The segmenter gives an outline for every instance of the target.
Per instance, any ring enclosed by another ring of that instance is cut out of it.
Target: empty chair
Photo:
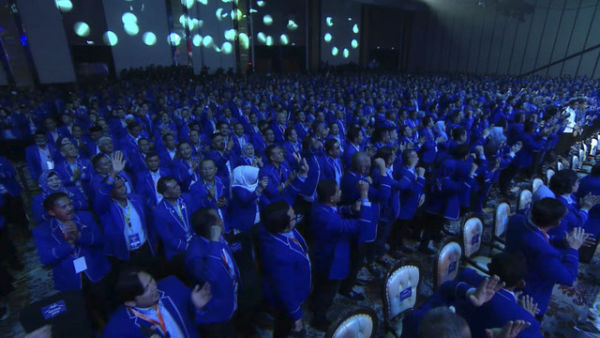
[[[510,205],[506,202],[500,202],[496,207],[493,224],[492,235],[493,236],[491,246],[503,250],[504,248],[504,238],[503,238],[507,228],[508,220],[510,216]]]
[[[393,269],[388,273],[384,287],[384,293],[383,297],[384,303],[384,317],[385,323],[389,331],[398,337],[402,335],[402,318],[404,313],[413,309],[417,299],[417,294],[420,277],[420,270],[418,266],[414,264],[406,264]]]
[[[377,330],[377,325],[378,325],[376,313],[371,308],[362,307],[343,314],[336,319],[329,328],[325,337],[330,338],[372,338]]]
[[[532,192],[535,193],[539,187],[543,185],[544,183],[544,182],[541,178],[537,177],[535,177],[532,182]]]
[[[563,165],[562,161],[557,161],[557,163],[556,167],[557,171],[563,170],[564,169],[564,165]]]
[[[591,157],[595,157],[596,155],[598,143],[598,141],[596,138],[592,138],[591,141],[590,151],[589,154]]]
[[[477,256],[481,248],[483,229],[483,221],[478,217],[469,217],[463,224],[461,230],[462,244],[464,251],[464,258],[468,265],[487,274],[487,265],[491,260],[490,258],[483,256]]]
[[[462,252],[461,246],[455,241],[449,241],[438,250],[437,258],[434,265],[434,288],[436,289],[446,281],[455,279],[458,273]]]
[[[555,173],[555,171],[553,169],[549,168],[546,171],[546,184],[550,184],[549,183],[552,177]]]
[[[571,159],[571,169],[577,171],[580,169],[580,164],[579,157],[574,155],[573,155]]]
[[[523,213],[527,210],[528,210],[531,204],[532,200],[532,193],[530,190],[526,189],[522,189],[519,193],[517,198],[517,212],[519,213]]]

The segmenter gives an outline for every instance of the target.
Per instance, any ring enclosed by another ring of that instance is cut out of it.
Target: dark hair
[[[514,251],[512,252],[502,252],[493,256],[491,262],[488,264],[489,274],[499,276],[500,280],[504,282],[508,288],[517,286],[520,281],[524,280],[528,272],[527,267],[526,259],[522,252],[518,251]]]
[[[210,208],[201,208],[192,214],[191,219],[191,224],[193,229],[196,234],[203,237],[208,239],[210,236],[210,227],[217,224],[217,215],[215,210]]]
[[[470,150],[469,145],[465,144],[459,144],[451,152],[454,159],[463,159],[467,156],[469,155]]]
[[[387,164],[388,162],[388,161],[394,154],[394,150],[392,147],[388,146],[384,146],[378,150],[375,157],[378,158],[382,158]]]
[[[102,132],[103,130],[100,126],[96,125],[95,125],[91,127],[90,126],[89,131],[90,133],[97,132]]]
[[[353,126],[349,128],[347,132],[347,136],[348,140],[352,141],[358,138],[362,132],[361,128],[357,126]]]
[[[137,127],[142,126],[136,121],[134,120],[127,123],[127,129],[130,131]]]
[[[145,159],[146,161],[151,158],[154,157],[159,157],[160,160],[160,157],[158,153],[154,152],[148,152],[146,155]]]
[[[164,176],[159,179],[157,183],[157,192],[163,195],[167,188],[167,183],[173,180],[175,180],[175,178],[171,176]]]
[[[69,197],[66,193],[62,192],[57,192],[49,195],[44,199],[43,203],[44,209],[48,211],[53,209],[56,202],[57,201],[62,198],[69,198]]]
[[[139,273],[143,271],[141,268],[134,266],[124,266],[119,270],[117,279],[115,284],[114,291],[116,295],[117,299],[120,303],[124,303],[129,301],[133,301],[136,297],[142,295],[144,292],[144,287],[141,283],[139,279]]]
[[[187,141],[181,141],[177,146],[177,150],[179,151],[181,145],[186,144],[190,145],[191,146],[189,142]]]
[[[456,127],[458,128],[454,128],[451,133],[452,138],[455,140],[459,139],[462,135],[466,135],[466,131],[465,128],[461,127]]]
[[[292,131],[296,131],[295,130],[291,125],[290,127],[286,128],[284,134],[284,135],[286,139],[291,135]]]
[[[405,149],[402,153],[402,163],[406,165],[409,163],[409,157],[412,152],[415,152],[416,154],[416,150],[412,149]]]
[[[166,138],[169,136],[171,136],[176,137],[172,134],[174,133],[169,132],[162,136],[162,138],[161,138],[163,142],[166,142]]]
[[[322,180],[318,183],[317,188],[317,192],[319,201],[322,203],[328,202],[332,196],[336,193],[337,189],[337,183],[335,180],[327,179],[326,180]]]
[[[271,233],[279,233],[283,232],[287,228],[288,228],[291,220],[288,213],[290,206],[286,201],[280,200],[281,201],[274,202],[268,205],[262,210],[261,215],[261,219],[263,224],[267,231]]]
[[[270,158],[271,156],[273,151],[280,146],[273,144],[266,147],[265,152],[268,161],[269,160],[270,162]]]
[[[358,151],[353,154],[351,161],[351,166],[352,170],[356,170],[358,168],[359,164],[360,158],[365,157],[365,156],[368,157],[368,154],[367,153],[362,151]]]
[[[103,158],[105,158],[104,154],[100,153],[97,153],[92,159],[92,161],[91,161],[95,169],[99,164],[99,161]]]
[[[574,186],[578,179],[577,173],[570,169],[564,169],[559,171],[553,176],[550,181],[550,188],[555,194],[559,195],[568,194],[572,193],[573,186]]]
[[[41,130],[37,130],[34,134],[34,138],[36,136],[42,136],[46,137],[46,136],[45,132]]]
[[[560,221],[566,214],[567,210],[563,203],[556,199],[552,198],[544,198],[533,203],[531,214],[531,219],[535,225],[539,227],[544,228],[554,227],[558,225]]]
[[[445,306],[441,306],[429,310],[422,319],[419,326],[418,335],[421,338],[428,338],[432,337],[441,338],[464,338],[464,334],[465,330],[468,326],[467,322],[461,317]]]
[[[340,142],[338,140],[333,138],[330,138],[326,140],[324,146],[326,152],[328,152],[333,149],[334,149],[335,144]]]

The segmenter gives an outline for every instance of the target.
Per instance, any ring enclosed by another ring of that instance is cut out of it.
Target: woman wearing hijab
[[[70,198],[76,211],[87,210],[89,206],[87,198],[82,194],[80,190],[75,187],[65,187],[56,170],[44,170],[40,176],[39,181],[39,185],[43,192],[34,197],[32,201],[32,210],[36,224],[39,224],[48,219],[48,215],[43,206],[43,202],[50,194],[60,192],[66,193]]]
[[[231,226],[241,231],[249,231],[253,225],[259,222],[258,200],[262,194],[262,192],[268,183],[268,178],[264,177],[260,182],[258,180],[259,168],[253,166],[243,165],[235,168],[233,172],[233,179],[231,189],[230,216],[231,220]]]

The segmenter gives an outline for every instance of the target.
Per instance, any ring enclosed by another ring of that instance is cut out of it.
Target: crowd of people
[[[357,302],[366,298],[355,286],[383,279],[393,262],[414,253],[433,255],[447,223],[473,212],[483,216],[490,196],[514,198],[511,188],[516,177],[529,179],[567,155],[576,140],[590,136],[598,128],[598,80],[371,74],[256,75],[245,77],[226,75],[196,77],[186,68],[153,68],[124,72],[118,81],[39,91],[0,91],[1,136],[6,144],[27,144],[24,153],[27,171],[42,191],[30,200],[31,228],[41,263],[52,268],[55,290],[81,290],[106,337],[197,337],[231,337],[251,334],[257,313],[266,312],[272,317],[274,337],[304,336],[307,317],[313,329],[325,331],[333,318],[327,314],[337,293]],[[493,276],[487,279],[465,269],[457,279],[441,286],[425,304],[405,319],[406,337],[444,337],[430,330],[451,330],[433,324],[461,320],[456,327],[477,337],[488,334],[529,337],[540,336],[540,324],[555,284],[571,284],[577,277],[578,260],[590,262],[600,230],[600,167],[596,167],[578,193],[579,177],[572,170],[559,170],[530,208],[510,218],[505,253],[495,256],[489,270]],[[16,173],[10,162],[3,158],[0,162],[2,221],[28,229]],[[18,259],[4,231],[2,260],[18,266]],[[456,315],[436,308],[452,304]],[[372,280],[357,278],[364,267]],[[10,284],[10,275],[3,273],[2,283]],[[515,291],[525,291],[519,301]]]

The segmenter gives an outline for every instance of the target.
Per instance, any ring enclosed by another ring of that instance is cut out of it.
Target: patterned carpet
[[[579,331],[585,321],[588,311],[600,289],[600,256],[597,252],[592,263],[588,265],[580,265],[579,272],[579,278],[573,287],[556,287],[545,318],[542,324],[544,337],[600,337],[600,334],[586,334]],[[15,290],[9,295],[9,301],[11,313],[9,318],[0,322],[0,337],[24,337],[25,333],[19,322],[19,311],[26,305],[54,294],[51,271],[43,267],[39,261],[33,241],[30,237],[19,236],[14,228],[9,228],[10,232],[25,267],[23,271],[17,272],[13,271]],[[358,303],[338,295],[328,315],[329,319],[333,320],[339,313],[358,306],[365,306],[373,308],[378,315],[380,326],[375,336],[383,338],[386,334],[383,324],[382,291],[382,282],[374,282],[365,287],[355,287],[355,290],[364,292],[366,299]],[[419,286],[419,301],[432,294],[433,284],[433,257],[420,254],[412,254],[407,256],[402,260],[417,262],[421,268],[421,282]],[[483,240],[490,239],[491,212],[496,203],[491,199],[486,208],[484,218],[486,225]],[[307,337],[323,337],[323,333],[309,327],[307,331]],[[272,332],[266,327],[258,330],[260,337],[270,337]],[[365,268],[359,273],[359,278],[367,279],[370,275]],[[449,231],[457,231],[458,223],[450,224]],[[310,321],[311,314],[306,310],[305,323]],[[392,263],[399,263],[390,257],[386,256],[386,260]]]

